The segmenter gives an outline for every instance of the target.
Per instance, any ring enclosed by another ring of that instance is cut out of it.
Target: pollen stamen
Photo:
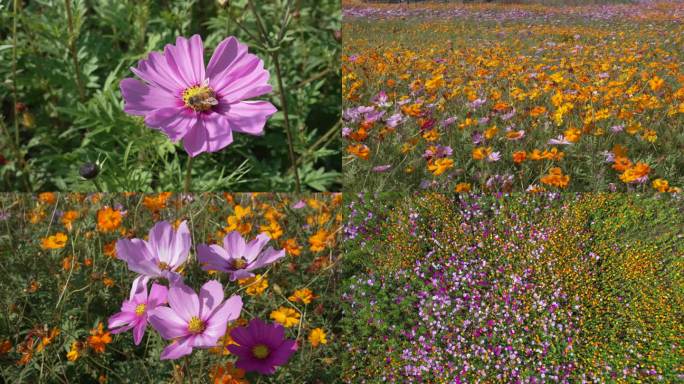
[[[267,358],[270,354],[270,350],[269,349],[266,345],[262,344],[258,344],[252,348],[252,352],[253,356],[259,359],[263,359]]]
[[[146,304],[140,304],[136,306],[135,313],[138,316],[142,316],[145,312],[146,308]]]
[[[188,330],[193,333],[200,333],[204,331],[205,329],[205,325],[203,321],[199,318],[195,316],[193,316],[190,320],[188,324]]]
[[[195,111],[204,112],[219,104],[215,93],[212,89],[205,85],[201,86],[195,86],[188,88],[184,91],[182,96],[184,102],[187,107],[192,109]]]

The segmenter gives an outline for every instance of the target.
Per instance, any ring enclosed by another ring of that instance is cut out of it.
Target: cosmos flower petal
[[[144,335],[146,329],[146,325],[147,325],[145,321],[139,321],[133,328],[133,333],[134,341],[135,345],[139,345]]]
[[[108,321],[108,328],[111,329],[121,327],[134,321],[136,317],[135,312],[123,312],[123,311],[115,314],[110,317]],[[119,331],[122,332],[124,331]]]
[[[168,287],[155,283],[153,283],[150,292],[147,303],[148,308],[153,308],[166,303],[168,299],[167,300],[168,292]]]
[[[178,94],[178,92],[183,90],[184,85],[176,80],[178,76],[176,75],[177,71],[173,68],[169,66],[165,56],[158,52],[151,52],[147,60],[140,60],[137,67],[130,67],[131,71],[144,81],[154,86],[162,89],[171,94]]]
[[[232,36],[220,42],[216,48],[210,60],[206,71],[207,77],[211,79],[218,78],[221,73],[222,72],[228,69],[237,62],[245,55],[246,55],[248,50],[247,46],[238,42],[239,41]]]
[[[122,95],[125,101],[124,110],[126,113],[143,116],[157,109],[168,107],[170,105],[177,105],[182,106],[182,101],[177,97],[169,93],[162,88],[149,86],[138,80],[131,78],[121,80],[120,87]]]
[[[132,284],[129,298],[132,302],[138,295],[142,302],[145,302],[147,298],[147,284],[149,280],[149,277],[144,275],[140,275],[135,278]]]
[[[248,262],[253,262],[259,255],[262,251],[266,244],[270,241],[270,236],[266,233],[262,232],[254,239],[248,243],[244,251],[243,250],[243,255]]]
[[[117,257],[122,260],[126,261],[130,270],[144,275],[153,276],[159,276],[160,271],[149,252],[145,243],[139,239],[134,239],[130,240],[126,239],[121,239],[116,242]]]
[[[159,261],[167,263],[172,270],[184,262],[187,258],[191,244],[190,233],[185,220],[179,225],[178,230],[174,230],[173,226],[167,221],[160,221],[150,230],[149,237],[149,243],[151,247],[155,251]]]
[[[227,324],[231,321],[236,320],[240,315],[243,304],[241,296],[234,295],[224,302],[217,308],[214,311],[207,320],[207,326],[205,333],[213,335],[219,338],[225,334]]]
[[[189,156],[194,157],[204,152],[208,151],[208,133],[201,119],[198,120],[193,126],[190,131],[185,137],[183,141],[184,148],[189,155]]]
[[[197,257],[199,262],[203,264],[202,269],[207,270],[218,270],[227,271],[228,264],[228,256],[225,250],[221,247],[217,245],[211,245],[201,244],[197,246]]]
[[[194,343],[195,336],[188,336],[173,342],[166,347],[165,348],[160,356],[160,360],[170,360],[177,359],[184,356],[188,355],[192,353],[192,346]]]
[[[189,287],[183,283],[179,282],[170,287],[168,294],[168,301],[170,306],[185,322],[189,322],[192,317],[199,315],[199,299],[196,293]]]
[[[265,124],[269,117],[273,115],[277,110],[270,102],[264,101],[245,101],[237,103],[229,104],[220,103],[215,110],[225,116],[229,123],[231,129],[237,132],[254,135],[263,135]]]
[[[221,77],[222,82],[217,82],[215,89],[220,98],[230,103],[234,103],[243,100],[262,95],[272,91],[272,87],[268,83],[270,75],[263,67],[263,61],[255,57],[251,58],[253,59],[248,60],[241,66],[233,71],[229,76]]]
[[[189,334],[187,321],[178,316],[170,307],[158,307],[148,312],[148,321],[159,334],[165,339],[172,339],[185,336]]]
[[[246,243],[244,239],[239,232],[234,230],[229,233],[224,237],[223,242],[224,247],[228,255],[232,259],[236,259],[241,257],[244,255],[246,247]]]
[[[219,281],[215,280],[212,280],[205,283],[200,290],[199,295],[200,309],[199,313],[202,320],[208,319],[216,308],[223,302],[224,296],[223,287]]]
[[[231,128],[227,119],[218,113],[214,113],[204,116],[203,122],[208,134],[207,152],[215,152],[220,150],[231,144],[233,141],[233,137]]]
[[[268,265],[285,256],[285,250],[276,250],[271,247],[265,251],[259,256],[255,262],[255,263],[250,266],[250,269],[256,269]]]
[[[196,124],[197,120],[196,114],[192,113],[181,107],[170,107],[158,109],[146,115],[145,122],[148,126],[160,129],[168,136],[171,141],[176,142],[180,140],[187,135],[191,128]]]
[[[274,351],[270,357],[271,363],[275,365],[284,365],[297,350],[298,349],[296,341],[292,340],[286,340]]]

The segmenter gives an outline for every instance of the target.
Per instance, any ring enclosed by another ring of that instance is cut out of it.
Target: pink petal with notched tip
[[[224,249],[217,245],[211,245],[201,244],[197,246],[197,257],[199,262],[203,264],[202,269],[205,270],[213,270],[228,271],[229,261],[228,255]]]
[[[170,288],[168,294],[168,301],[171,308],[181,318],[186,322],[190,322],[191,318],[199,315],[199,299],[196,293],[189,287],[183,283],[179,282]]]
[[[154,260],[154,256],[150,253],[148,248],[144,241],[139,239],[119,239],[116,244],[117,258],[126,261],[130,270],[144,275],[153,276],[157,276],[160,272],[156,262]]]
[[[174,143],[180,140],[188,134],[197,121],[197,115],[193,112],[189,111],[184,107],[170,107],[168,108],[160,108],[146,115],[145,122],[148,126],[162,130]]]

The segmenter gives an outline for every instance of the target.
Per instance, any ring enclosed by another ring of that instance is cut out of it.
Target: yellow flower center
[[[256,345],[252,349],[253,356],[259,359],[264,359],[268,357],[270,353],[269,349],[266,345],[260,344]]]
[[[183,100],[186,106],[196,111],[206,111],[219,104],[218,103],[215,92],[207,86],[194,86],[187,89],[183,92]]]
[[[204,331],[205,330],[205,326],[204,322],[194,315],[189,322],[188,325],[188,330],[193,333],[200,333]]]
[[[160,262],[158,265],[158,267],[162,270],[168,270],[170,269],[169,265],[165,262]]]
[[[247,261],[243,258],[241,256],[241,258],[233,260],[233,261],[232,265],[233,269],[240,269],[244,268],[247,264]]]
[[[137,316],[142,316],[144,313],[146,308],[146,304],[140,304],[136,306],[135,312]]]

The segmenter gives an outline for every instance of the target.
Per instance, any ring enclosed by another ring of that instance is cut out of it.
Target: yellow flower
[[[81,352],[83,346],[81,342],[77,341],[73,341],[71,345],[70,351],[67,354],[67,359],[72,362],[77,360],[80,356],[80,352]]]
[[[321,228],[313,235],[308,239],[310,246],[310,250],[313,252],[318,252],[323,250],[328,247],[331,240],[331,235],[325,229]]]
[[[430,129],[422,134],[422,136],[426,141],[431,142],[438,140],[440,136],[438,131],[435,129]]]
[[[243,279],[239,279],[237,283],[241,286],[246,287],[246,293],[251,296],[258,296],[262,294],[268,287],[268,281],[266,277],[258,274],[255,276]]]
[[[44,249],[59,249],[64,248],[68,239],[67,235],[61,232],[59,232],[54,235],[50,236],[41,240],[41,247]]]
[[[664,79],[661,78],[656,75],[648,82],[650,87],[652,91],[656,92],[660,90],[664,84]]]
[[[309,304],[315,297],[315,296],[311,290],[307,288],[303,288],[303,289],[296,290],[288,299],[293,302],[300,302],[305,304]]]
[[[69,210],[64,212],[60,221],[61,221],[65,228],[70,231],[73,229],[73,224],[72,226],[73,221],[77,219],[79,217],[79,213],[78,212],[73,210]]]
[[[642,162],[638,162],[637,164],[625,170],[619,177],[624,183],[631,183],[636,182],[645,177],[649,174],[650,170],[650,166],[647,164]]]
[[[492,153],[492,148],[490,147],[477,147],[472,150],[472,158],[476,160],[482,160],[486,158]]]
[[[669,183],[667,180],[660,178],[653,180],[652,185],[653,188],[659,192],[667,192],[669,189]]]
[[[321,344],[327,344],[326,334],[324,330],[321,328],[316,328],[312,329],[308,337],[308,339],[311,345],[315,348],[319,346]]]
[[[443,158],[433,161],[428,162],[428,170],[436,176],[440,175],[449,169],[453,167],[454,161],[448,158]]]
[[[41,203],[50,204],[54,204],[56,201],[56,197],[55,193],[51,192],[43,192],[38,195],[38,199]]]
[[[650,129],[646,129],[642,134],[642,138],[647,141],[651,143],[652,143],[656,142],[657,138],[658,137],[656,132],[655,131]]]
[[[567,141],[572,142],[576,142],[580,139],[581,135],[581,131],[579,129],[575,128],[569,128],[564,131],[564,137]]]
[[[498,132],[498,130],[497,126],[492,126],[492,127],[484,131],[484,136],[487,140],[491,140],[494,136],[495,137]]]
[[[270,317],[271,319],[287,328],[290,328],[299,324],[300,319],[301,315],[295,310],[291,308],[282,306],[276,310],[271,312]]]
[[[282,236],[283,232],[283,230],[281,226],[275,221],[271,221],[268,225],[264,226],[264,225],[260,226],[260,231],[262,232],[266,232],[269,236],[271,239],[276,240]]]

